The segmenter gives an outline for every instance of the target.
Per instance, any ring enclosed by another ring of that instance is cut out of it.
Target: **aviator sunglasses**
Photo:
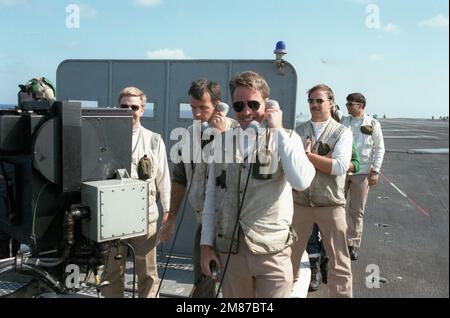
[[[319,104],[323,104],[326,101],[330,101],[330,99],[326,99],[326,100],[318,98],[320,99],[317,99],[309,98],[307,99],[308,103],[309,104],[313,104],[315,102]]]
[[[139,110],[140,108],[140,106],[138,105],[130,105],[122,104],[121,103],[120,108],[130,108],[135,112]]]
[[[236,112],[240,112],[244,110],[246,103],[252,111],[257,111],[260,107],[261,106],[261,102],[255,100],[252,100],[248,101],[238,101],[233,103],[233,108]]]

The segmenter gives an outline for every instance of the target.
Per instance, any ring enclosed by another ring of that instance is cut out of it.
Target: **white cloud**
[[[399,31],[399,30],[398,26],[392,23],[389,23],[383,27],[383,31],[389,33],[398,33]]]
[[[81,16],[84,18],[92,19],[96,17],[97,15],[97,10],[92,7],[91,6],[86,4],[81,4],[83,5],[79,5],[80,11]]]
[[[162,0],[133,0],[133,4],[139,6],[151,7],[160,5],[162,2]]]
[[[442,28],[448,28],[449,26],[449,18],[445,16],[442,14],[438,14],[438,15],[427,20],[424,20],[420,21],[418,25],[421,27],[425,27]]]
[[[384,56],[380,54],[374,53],[372,54],[370,54],[368,58],[370,60],[368,61],[375,62],[380,62],[384,60]]]
[[[146,56],[147,54],[147,58],[152,59],[186,59],[185,52],[181,49],[174,49],[164,48],[164,49],[153,51],[147,51]]]

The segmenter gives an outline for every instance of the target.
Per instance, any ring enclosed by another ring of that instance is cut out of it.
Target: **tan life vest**
[[[156,184],[156,170],[159,162],[158,157],[165,154],[159,154],[159,145],[161,141],[161,136],[158,134],[150,131],[141,126],[138,133],[138,139],[135,147],[132,151],[132,155],[131,178],[140,179],[139,175],[143,176],[142,172],[138,171],[145,167],[145,174],[149,177],[143,181],[147,181],[149,185],[149,222],[155,221],[158,217],[158,209],[156,203],[158,196],[158,190]]]
[[[293,243],[296,238],[294,233],[291,229],[293,211],[292,188],[285,177],[279,156],[278,156],[273,138],[269,140],[269,149],[275,154],[272,158],[272,164],[276,164],[275,172],[271,174],[270,178],[260,178],[255,168],[255,163],[250,164],[248,158],[241,158],[235,137],[233,150],[223,147],[223,159],[226,152],[234,151],[234,158],[233,163],[215,163],[216,191],[215,209],[216,217],[216,247],[219,251],[228,253],[233,243],[232,252],[238,252],[238,232],[241,231],[244,235],[246,244],[253,254],[266,254],[275,253],[284,249]],[[264,141],[266,134],[257,139],[261,149],[265,147]],[[233,235],[233,231],[238,218],[238,228]],[[239,205],[242,204],[242,208],[238,217]],[[248,184],[246,189],[247,179]]]
[[[186,173],[186,177],[188,184],[189,189],[189,193],[187,194],[189,202],[191,206],[196,212],[196,218],[198,223],[201,224],[201,214],[204,207],[206,188],[209,173],[208,164],[205,162],[197,163],[193,163],[192,161],[184,164]],[[239,123],[235,120],[227,117],[227,125],[226,130],[239,126]],[[189,136],[193,136],[193,126],[188,127]],[[198,146],[197,150],[202,150],[202,148]],[[197,158],[200,158],[199,154],[197,154]],[[191,150],[194,148],[193,146]]]
[[[316,171],[316,174],[309,188],[303,191],[299,191],[293,190],[294,203],[302,206],[313,207],[344,206],[346,202],[344,193],[345,181],[346,175],[338,176],[332,175],[318,171]],[[318,154],[325,155],[325,153],[319,153],[319,147],[321,144],[322,151],[325,149],[332,152],[336,143],[345,129],[345,126],[338,123],[333,119],[331,119],[318,139],[315,143],[315,147],[312,148],[312,152]],[[313,136],[313,128],[311,122],[309,121],[297,127],[296,131],[300,136],[305,145],[307,137]]]

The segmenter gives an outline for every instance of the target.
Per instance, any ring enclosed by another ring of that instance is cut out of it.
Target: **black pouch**
[[[259,160],[259,156],[257,154],[256,158],[256,162],[253,164],[252,171],[252,177],[259,180],[268,180],[272,179],[272,174],[261,174],[260,172],[260,168],[262,167],[266,167],[270,165],[270,163],[264,163],[264,164]]]
[[[324,156],[328,154],[329,153],[331,149],[329,145],[320,141],[319,142],[318,149],[318,153],[320,156]]]
[[[140,180],[147,180],[151,178],[151,162],[147,155],[145,155],[139,160],[138,165],[138,176]]]
[[[368,135],[372,135],[374,128],[372,126],[364,125],[366,126],[361,126],[361,132]]]
[[[219,187],[223,189],[226,189],[226,171],[224,170],[223,169],[221,175],[216,177],[216,187]]]

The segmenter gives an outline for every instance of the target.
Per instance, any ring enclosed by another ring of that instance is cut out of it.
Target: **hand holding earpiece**
[[[248,126],[248,128],[253,128],[257,133],[259,129],[272,128],[283,128],[282,123],[282,113],[279,105],[276,100],[267,100],[266,104],[265,115],[264,119],[260,124],[254,119]]]
[[[282,117],[282,111],[278,108],[267,108],[266,111],[265,116],[265,120],[267,123],[267,127],[270,128],[283,128]]]
[[[227,121],[226,117],[229,107],[226,103],[221,102],[217,104],[216,111],[215,111],[210,120],[210,127],[218,129],[221,133],[224,132],[227,128]]]
[[[210,121],[210,127],[215,128],[221,132],[221,133],[225,131],[226,129],[227,124],[227,120],[225,116],[222,112],[217,112],[213,114]]]

